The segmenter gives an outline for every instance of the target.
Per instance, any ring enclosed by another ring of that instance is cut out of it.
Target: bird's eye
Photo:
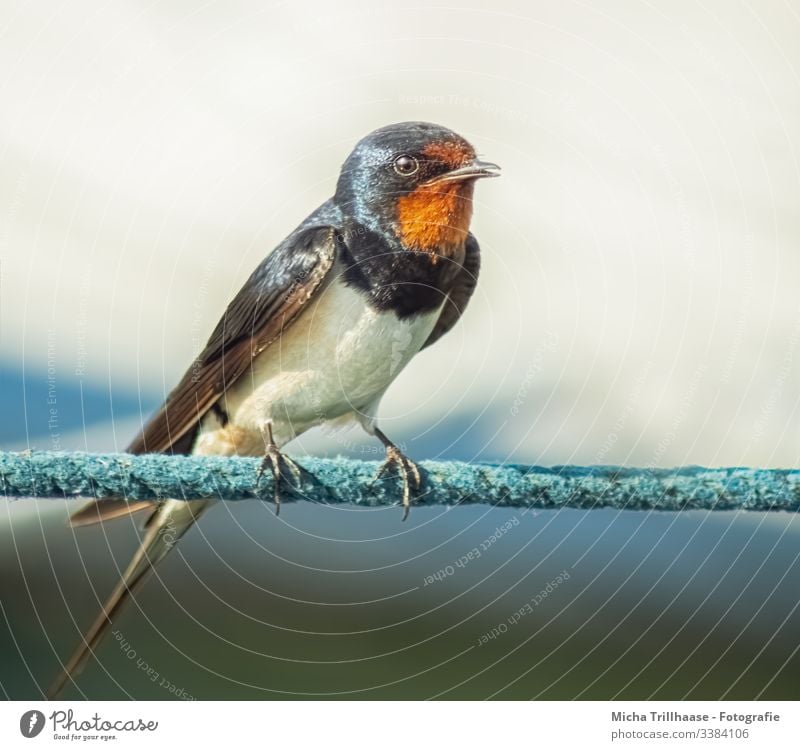
[[[419,163],[414,157],[407,155],[401,155],[394,159],[393,168],[398,175],[406,177],[415,174],[419,168]]]

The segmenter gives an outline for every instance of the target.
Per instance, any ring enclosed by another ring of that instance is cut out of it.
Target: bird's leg
[[[265,445],[265,453],[258,470],[256,485],[257,487],[268,466],[273,476],[275,512],[279,515],[281,502],[280,485],[282,480],[288,482],[282,467],[288,467],[299,487],[301,476],[301,469],[293,460],[281,453],[273,438],[272,423],[268,422],[260,428]]]
[[[419,491],[422,483],[419,469],[415,463],[401,452],[397,446],[389,440],[383,432],[374,426],[373,431],[386,448],[386,460],[375,477],[375,481],[379,480],[387,471],[396,471],[403,483],[403,505],[404,509],[403,522],[408,517],[413,494]]]

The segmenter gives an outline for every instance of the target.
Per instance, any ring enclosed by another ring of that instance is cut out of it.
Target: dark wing
[[[129,453],[188,452],[192,446],[188,445],[201,418],[216,402],[227,388],[247,371],[252,360],[280,336],[319,289],[334,263],[336,255],[335,229],[328,226],[300,229],[280,245],[256,269],[233,300],[210,337],[204,349],[162,406],[127,449]]]
[[[465,258],[449,292],[437,322],[422,348],[428,347],[452,329],[464,311],[476,287],[480,268],[480,250],[477,240],[473,235],[469,233],[465,245]]]

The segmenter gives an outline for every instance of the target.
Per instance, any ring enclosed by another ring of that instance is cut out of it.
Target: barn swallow
[[[397,473],[401,484],[404,519],[421,483],[419,468],[376,426],[377,407],[388,386],[415,354],[439,340],[460,318],[476,286],[480,262],[479,244],[469,230],[476,180],[499,175],[498,165],[478,160],[474,149],[464,138],[444,127],[420,121],[382,127],[363,138],[344,162],[333,197],[316,210],[260,263],[226,310],[198,358],[127,450],[134,454],[163,452],[178,454],[263,456],[260,473],[269,470],[274,476],[274,500],[278,511],[282,484],[295,478],[300,470],[280,447],[317,424],[354,420],[384,444],[387,456],[380,473]],[[116,502],[95,499],[70,518],[73,526],[87,525],[148,508],[151,513],[145,525],[140,546],[102,610],[50,690],[53,698],[77,675],[129,595],[213,501]]]

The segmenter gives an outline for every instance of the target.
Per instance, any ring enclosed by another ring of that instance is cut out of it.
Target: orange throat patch
[[[397,203],[398,235],[405,246],[410,249],[449,257],[459,250],[466,240],[472,215],[474,182],[466,180],[419,186],[410,193],[399,198]]]

